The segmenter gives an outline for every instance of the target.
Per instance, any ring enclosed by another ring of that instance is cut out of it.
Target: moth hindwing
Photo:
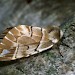
[[[12,28],[5,33],[5,35],[0,43],[0,61],[4,61],[13,60],[24,57],[29,57],[27,56],[33,55],[46,50],[50,48],[59,41],[62,36],[62,32],[58,27],[50,26],[47,30],[47,28],[34,27],[25,25],[19,25],[17,26]]]

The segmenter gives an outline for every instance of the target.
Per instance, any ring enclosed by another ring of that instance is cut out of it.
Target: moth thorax
[[[60,31],[58,30],[54,30],[53,32],[52,30],[49,34],[49,41],[50,39],[53,43],[57,43],[60,38]]]

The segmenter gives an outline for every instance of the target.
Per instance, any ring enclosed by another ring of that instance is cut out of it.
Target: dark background
[[[65,21],[73,16],[74,16],[75,8],[75,0],[0,0],[0,32],[4,30],[6,28],[11,26],[15,26],[19,24],[33,25],[34,27],[34,25],[36,26],[40,26],[44,27],[42,26],[53,25],[60,25],[64,23]]]

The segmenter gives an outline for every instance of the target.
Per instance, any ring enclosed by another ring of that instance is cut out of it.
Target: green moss
[[[53,67],[52,65],[50,68],[46,73],[46,75],[52,75],[50,74],[54,75],[58,75],[57,72],[58,71],[54,68]]]
[[[44,52],[43,56],[49,59],[52,58],[56,58],[56,57],[53,52],[47,51],[48,52]]]

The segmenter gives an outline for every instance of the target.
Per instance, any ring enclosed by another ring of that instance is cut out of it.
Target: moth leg
[[[54,48],[57,49],[58,52],[61,57],[63,57],[63,55],[59,48],[60,42],[59,40],[58,44],[56,44],[55,43]],[[56,47],[57,48],[55,48],[55,47]]]

